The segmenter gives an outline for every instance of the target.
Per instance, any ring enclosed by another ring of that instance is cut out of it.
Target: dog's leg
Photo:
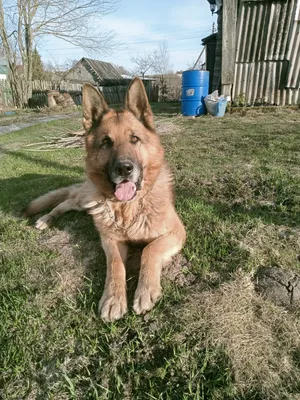
[[[168,263],[174,255],[180,251],[183,245],[185,238],[184,233],[170,233],[169,235],[160,237],[149,244],[144,248],[141,259],[141,266],[138,285],[135,293],[133,310],[138,314],[142,314],[153,308],[154,305],[161,296],[161,290],[160,279],[162,267]]]
[[[121,318],[127,311],[126,284],[126,276],[125,265],[128,251],[128,247],[126,244],[108,239],[102,238],[102,246],[105,252],[107,261],[107,272],[104,291],[99,304],[99,312],[104,320],[109,321],[113,321]]]
[[[43,216],[36,221],[35,226],[37,229],[42,230],[50,228],[53,224],[55,219],[57,218],[68,211],[73,210],[81,210],[81,208],[75,205],[73,201],[69,199],[64,201],[57,206],[49,213]]]

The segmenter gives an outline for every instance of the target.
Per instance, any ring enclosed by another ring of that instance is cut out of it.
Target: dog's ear
[[[155,130],[153,115],[147,96],[142,80],[136,76],[131,82],[126,95],[126,99],[125,104],[126,108],[134,114],[145,126],[151,130]]]
[[[109,108],[102,95],[96,88],[89,84],[84,84],[82,91],[82,96],[83,118],[83,125],[87,133],[94,125],[95,125],[99,122],[103,114],[109,110]]]

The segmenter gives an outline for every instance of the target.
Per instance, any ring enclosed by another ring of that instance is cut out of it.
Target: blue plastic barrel
[[[181,111],[184,116],[197,116],[205,114],[205,110],[204,97],[208,95],[209,91],[209,71],[195,70],[190,70],[182,72],[182,96]]]

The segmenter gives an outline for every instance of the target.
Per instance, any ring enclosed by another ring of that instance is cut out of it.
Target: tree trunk
[[[11,88],[14,105],[19,108],[22,108],[28,104],[28,100],[32,95],[32,73],[33,51],[32,26],[31,27],[32,20],[35,10],[33,10],[30,2],[23,2],[23,0],[18,0],[18,21],[17,32],[16,30],[18,49],[21,57],[22,65],[17,66],[18,61],[16,56],[17,52],[17,47],[13,49],[9,40],[4,24],[4,12],[2,0],[0,0],[0,38],[2,41],[9,64],[10,68],[9,80]],[[23,29],[25,26],[25,34],[23,38],[24,33]]]
[[[25,76],[21,77],[19,72],[14,68],[10,71],[9,80],[12,92],[13,101],[15,106],[18,108],[22,108],[26,107],[28,103],[28,99],[32,96],[32,84],[31,80],[28,81]]]

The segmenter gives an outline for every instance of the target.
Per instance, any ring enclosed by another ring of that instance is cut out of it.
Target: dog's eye
[[[113,143],[113,142],[109,136],[107,136],[103,138],[101,143],[101,147],[107,147],[105,148],[112,147]]]
[[[134,135],[132,135],[131,138],[131,143],[133,144],[137,144],[140,140],[140,138]]]

